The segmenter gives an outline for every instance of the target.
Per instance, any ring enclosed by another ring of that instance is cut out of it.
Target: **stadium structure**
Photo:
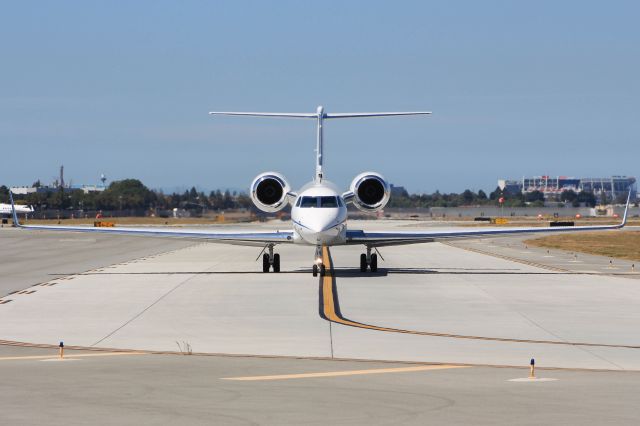
[[[632,199],[637,199],[637,195],[636,178],[629,176],[614,176],[603,178],[580,178],[561,176],[556,177],[543,175],[535,177],[523,177],[520,179],[498,179],[498,187],[506,193],[514,194],[519,192],[528,193],[535,191],[539,191],[543,193],[546,198],[554,198],[563,192],[571,190],[577,193],[582,192],[591,192],[601,201],[605,198],[608,200],[615,200],[628,194],[630,189],[632,193]]]

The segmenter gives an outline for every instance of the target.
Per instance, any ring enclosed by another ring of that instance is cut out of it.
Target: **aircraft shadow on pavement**
[[[149,271],[147,272],[144,271],[140,272],[91,272],[69,273],[51,273],[48,275],[57,276],[84,275],[231,275],[235,274],[242,275],[249,275],[253,274],[260,275],[271,275],[275,274],[271,272],[267,273],[260,271]],[[311,268],[307,270],[282,271],[277,274],[311,274]]]
[[[361,272],[359,268],[334,268],[333,275],[340,278],[360,278],[365,277],[370,278],[385,277],[391,275],[477,275],[562,275],[562,272],[530,272],[526,271],[501,269],[453,268],[434,269],[424,268],[379,268],[377,272]],[[151,271],[129,272],[114,272],[104,271],[102,272],[58,273],[50,273],[49,276],[94,275],[262,275],[266,273],[260,271]],[[302,269],[282,271],[277,274],[311,274],[311,268],[305,268]],[[269,272],[270,275],[274,273]]]
[[[558,275],[560,272],[532,272],[517,270],[494,269],[460,268],[435,269],[421,268],[378,268],[378,272],[361,272],[359,268],[334,268],[333,275],[340,278],[357,278],[368,277],[366,278],[384,277],[395,274],[416,275],[484,275]]]

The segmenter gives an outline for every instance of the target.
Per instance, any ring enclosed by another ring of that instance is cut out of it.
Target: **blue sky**
[[[372,169],[385,174],[390,181],[416,192],[494,189],[497,178],[530,175],[608,176],[612,174],[638,175],[640,160],[640,35],[638,2],[555,1],[383,2],[122,1],[3,2],[0,23],[0,146],[3,151],[0,184],[29,184],[38,178],[51,182],[61,163],[74,183],[95,183],[103,171],[110,180],[136,176],[152,188],[244,188],[259,171],[282,171],[296,188],[313,177],[315,127],[310,121],[209,117],[208,110],[311,112],[320,104],[332,112],[415,110],[433,110],[433,117],[344,120],[328,123],[326,130],[326,176],[343,188],[360,171]]]

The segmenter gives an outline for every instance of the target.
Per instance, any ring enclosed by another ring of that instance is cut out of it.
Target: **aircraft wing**
[[[215,242],[239,245],[254,246],[258,246],[263,247],[268,244],[293,243],[293,231],[289,230],[283,231],[258,231],[236,232],[232,231],[224,232],[219,232],[208,230],[173,229],[161,228],[155,229],[151,227],[147,228],[141,227],[137,228],[131,227],[116,228],[118,227],[109,228],[77,226],[33,225],[24,225],[19,222],[13,201],[11,192],[10,197],[12,205],[13,220],[16,226],[24,229],[58,231],[127,235],[134,235],[156,237],[194,239],[200,239]]]
[[[438,230],[419,232],[370,232],[359,230],[347,230],[347,244],[362,244],[374,247],[378,247],[433,242],[454,239],[466,239],[482,237],[498,236],[522,234],[535,234],[570,233],[586,231],[595,231],[619,229],[626,225],[631,193],[629,193],[623,218],[621,223],[614,225],[575,226],[542,227],[476,228],[461,230]]]

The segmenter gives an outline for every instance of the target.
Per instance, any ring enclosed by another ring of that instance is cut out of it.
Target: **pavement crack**
[[[184,285],[197,276],[198,275],[194,275],[181,282],[162,295],[152,303],[146,307],[140,312],[118,327],[94,343],[89,346],[94,347],[105,340],[111,337],[119,331],[140,317],[150,309],[161,301],[176,290]]]

